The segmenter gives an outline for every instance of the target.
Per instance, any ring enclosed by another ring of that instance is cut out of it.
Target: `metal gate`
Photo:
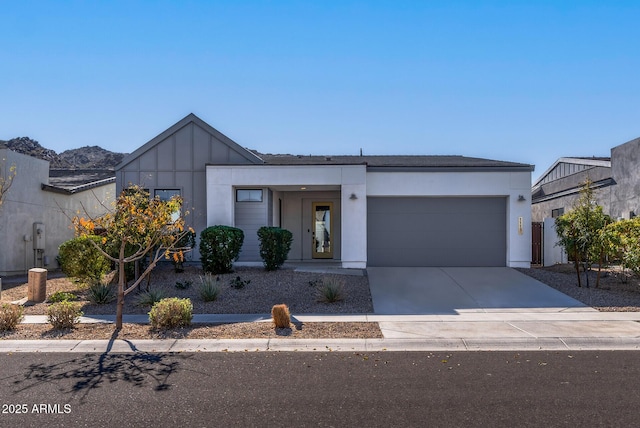
[[[532,264],[537,265],[543,265],[543,250],[542,252],[543,244],[543,229],[544,222],[532,222]]]

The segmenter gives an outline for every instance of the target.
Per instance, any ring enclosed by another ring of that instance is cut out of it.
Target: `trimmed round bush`
[[[23,318],[23,309],[21,306],[13,304],[5,303],[0,306],[0,331],[6,331],[15,330],[17,326]]]
[[[242,230],[234,227],[218,225],[206,228],[201,232],[199,248],[203,270],[208,273],[219,274],[232,272],[233,262],[238,259],[244,238],[244,234]]]
[[[260,242],[260,255],[266,270],[270,271],[276,270],[286,262],[293,238],[291,231],[277,227],[269,227],[263,226],[257,232]]]
[[[82,280],[88,280],[97,281],[111,269],[111,261],[101,253],[94,243],[100,245],[102,239],[97,236],[87,236],[74,238],[61,244],[59,248],[58,261],[63,272],[68,276],[78,278]]]
[[[47,309],[48,322],[56,329],[66,329],[73,328],[80,320],[80,318],[83,314],[78,303],[66,301],[62,301],[50,305]]]
[[[191,324],[193,313],[193,306],[189,298],[182,299],[173,297],[174,298],[166,298],[161,300],[154,305],[149,313],[149,317],[152,328],[173,328],[187,326]]]

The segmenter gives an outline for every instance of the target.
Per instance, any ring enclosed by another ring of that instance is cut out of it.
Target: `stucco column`
[[[342,254],[341,258],[342,262],[342,267],[362,269],[366,268],[367,256],[367,208],[366,185],[362,184],[347,184],[342,186],[341,193],[341,211],[342,229],[341,248]]]

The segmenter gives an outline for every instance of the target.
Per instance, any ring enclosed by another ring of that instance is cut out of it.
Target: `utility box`
[[[28,300],[32,302],[45,302],[46,296],[47,270],[39,268],[34,268],[29,270],[28,275]]]
[[[46,246],[45,245],[45,225],[42,223],[33,223],[33,250],[45,250]]]

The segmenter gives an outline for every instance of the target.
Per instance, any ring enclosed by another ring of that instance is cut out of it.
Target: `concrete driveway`
[[[464,312],[516,312],[526,309],[529,313],[534,309],[541,312],[587,311],[594,310],[580,302],[546,285],[511,268],[501,267],[478,268],[474,267],[368,267],[367,271],[375,314],[454,314]]]

